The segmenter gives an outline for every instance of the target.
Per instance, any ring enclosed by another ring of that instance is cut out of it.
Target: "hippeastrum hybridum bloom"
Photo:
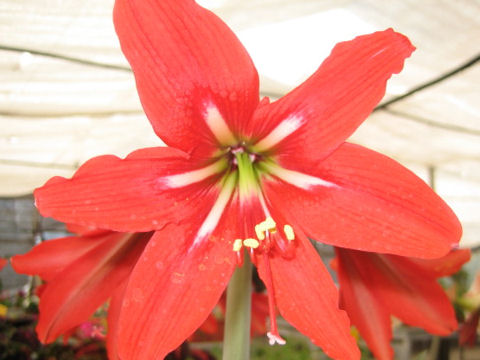
[[[248,54],[235,36],[220,19],[191,0],[116,0],[113,19],[122,48],[133,69],[141,102],[155,132],[169,146],[137,150],[122,160],[112,155],[97,157],[84,164],[71,179],[53,178],[35,192],[36,204],[42,214],[67,222],[124,232],[142,232],[155,231],[133,269],[126,288],[118,325],[118,352],[122,359],[159,359],[183,342],[206,318],[217,303],[245,250],[250,254],[269,293],[271,314],[278,308],[282,316],[335,359],[359,358],[359,351],[349,331],[349,321],[345,313],[338,309],[338,292],[308,238],[352,249],[421,257],[437,257],[446,254],[460,239],[461,227],[453,212],[416,176],[389,158],[345,141],[364,120],[384,95],[386,82],[393,73],[398,73],[414,48],[406,38],[390,29],[338,44],[327,59],[309,79],[278,101],[260,100],[258,74]],[[272,319],[269,335],[271,342],[283,342]]]
[[[378,254],[339,248],[335,248],[337,256],[332,265],[338,273],[340,289],[340,306],[347,311],[352,323],[358,330],[377,359],[382,360],[393,359],[393,351],[390,345],[392,334],[390,316],[393,315],[408,325],[420,327],[430,333],[438,335],[447,335],[457,329],[457,322],[454,310],[449,299],[437,281],[437,278],[454,274],[470,259],[470,250],[454,250],[444,257],[432,260],[418,259],[386,254]]]

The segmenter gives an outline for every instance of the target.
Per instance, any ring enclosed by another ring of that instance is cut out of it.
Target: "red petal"
[[[195,234],[196,225],[190,223],[183,226],[172,224],[160,231],[153,237],[131,275],[124,300],[119,322],[118,352],[123,359],[161,359],[168,353],[176,348],[204,322],[218,301],[228,282],[235,266],[235,259],[230,238],[234,238],[229,227],[223,227],[203,242],[190,247]]]
[[[386,360],[393,359],[393,350],[390,345],[392,334],[390,316],[369,287],[365,286],[365,281],[364,277],[366,274],[357,268],[355,261],[348,256],[350,251],[336,248],[338,259],[337,266],[337,270],[340,288],[341,308],[346,310],[352,323],[358,330],[377,360]]]
[[[90,226],[85,226],[77,224],[69,223],[71,224],[66,224],[66,227],[69,232],[77,235],[90,237],[93,236],[105,234],[108,230],[97,229],[97,228]]]
[[[384,300],[392,314],[407,324],[414,326],[420,327],[431,333],[441,335],[447,335],[457,329],[458,325],[453,307],[448,297],[442,288],[435,279],[429,278],[427,274],[423,275],[420,268],[415,267],[410,264],[407,259],[391,255],[384,255],[388,262],[380,261],[382,274],[393,286],[397,290],[396,294],[392,294],[386,289],[381,289]],[[383,265],[386,263],[391,272],[384,270]]]
[[[411,258],[408,260],[421,267],[426,271],[430,273],[434,277],[439,277],[448,276],[453,274],[459,271],[464,264],[470,260],[471,255],[471,251],[468,249],[460,249],[452,251],[444,257],[433,259],[423,259]]]
[[[37,332],[41,342],[51,342],[61,334],[89,318],[97,308],[109,298],[120,283],[126,279],[151,235],[147,234],[132,235],[115,233],[99,241],[97,246],[72,263],[48,283],[41,295],[39,308],[40,312],[39,322],[37,326]]]
[[[205,122],[205,105],[214,104],[233,131],[238,131],[243,121],[250,118],[259,101],[258,82],[258,75],[248,54],[236,37],[221,20],[208,10],[204,9],[191,0],[164,0],[160,1],[146,0],[116,0],[114,12],[114,21],[123,51],[130,63],[134,72],[141,101],[146,113],[156,132],[165,143],[188,152],[205,155],[211,153],[215,145],[215,140]]]
[[[0,258],[0,270],[2,270],[4,266],[8,263],[8,260],[3,258]]]
[[[405,58],[409,57],[414,48],[406,37],[389,29],[388,30],[358,37],[353,40],[337,44],[330,55],[310,78],[283,98],[261,109],[256,113],[254,135],[265,136],[286,119],[296,118],[301,126],[276,146],[280,162],[285,166],[307,171],[347,139],[366,118],[382,98],[385,92],[386,83],[393,73],[401,72]]]
[[[420,327],[431,333],[442,335],[446,335],[457,329],[457,323],[452,305],[445,293],[434,277],[405,258],[392,255],[383,255],[349,250],[348,255],[348,261],[354,262],[357,271],[361,273],[365,284],[389,313],[395,316],[407,324]]]
[[[277,254],[269,256],[276,303],[282,316],[302,333],[309,337],[313,343],[319,346],[331,357],[337,359],[360,359],[360,353],[354,339],[350,334],[350,324],[345,312],[338,309],[338,292],[319,256],[306,238],[298,237],[294,258],[289,259],[283,258]],[[258,256],[258,269],[262,280],[266,281],[268,275],[266,265],[262,256]]]
[[[38,275],[45,281],[49,281],[56,277],[65,268],[89,251],[98,246],[99,242],[103,237],[94,237],[90,238],[82,237],[66,237],[64,238],[49,240],[37,245],[30,251],[23,255],[17,255],[11,258],[12,265],[15,271],[22,274],[34,275]]]
[[[322,242],[347,248],[384,253],[394,253],[399,255],[432,258],[444,255],[457,244],[461,236],[461,225],[452,210],[419,178],[396,162],[380,154],[356,145],[345,143],[310,172],[322,180],[330,182],[333,186],[319,185],[305,186],[301,188],[277,181],[266,182],[264,188],[273,208],[281,209],[285,218],[302,228],[308,236]]]
[[[177,158],[186,160],[190,158],[188,154],[178,149],[170,147],[150,147],[148,148],[144,148],[135,150],[126,157],[129,159],[162,159],[166,160],[171,159],[175,159]]]
[[[108,324],[107,340],[106,344],[108,355],[108,360],[121,360],[117,352],[118,330],[118,326],[120,315],[122,305],[126,289],[128,282],[124,281],[121,285],[118,286],[111,298],[110,303],[108,309],[108,316],[107,320]]]
[[[113,156],[101,156],[90,160],[79,169],[72,179],[54,178],[35,191],[36,206],[44,216],[53,217],[61,221],[125,232],[140,232],[160,229],[168,222],[188,221],[190,217],[199,217],[211,207],[218,192],[217,188],[213,186],[215,179],[209,178],[205,180],[181,187],[172,186],[163,180],[166,176],[195,170],[191,162],[183,157],[173,156],[170,148],[158,148],[154,151],[148,148],[151,159],[143,158],[144,153],[135,152],[132,157],[122,160]]]

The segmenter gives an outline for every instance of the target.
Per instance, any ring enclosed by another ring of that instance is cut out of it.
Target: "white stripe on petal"
[[[220,113],[217,107],[213,103],[208,103],[205,107],[204,118],[207,125],[221,145],[232,145],[236,143],[236,140],[233,134],[229,128],[225,120]]]
[[[186,186],[203,180],[214,174],[219,173],[224,169],[225,162],[221,160],[203,168],[183,173],[172,175],[166,176],[159,179],[164,184],[169,188],[178,188]]]
[[[340,187],[336,184],[323,179],[296,171],[283,168],[277,165],[272,165],[268,167],[269,172],[284,181],[299,188],[305,189],[307,190],[314,186]]]
[[[291,115],[286,119],[279,124],[266,136],[254,145],[256,151],[264,151],[270,149],[299,128],[306,122],[305,118],[299,115]]]
[[[235,176],[230,176],[223,185],[217,199],[209,213],[205,219],[197,233],[191,248],[192,249],[196,247],[214,231],[217,226],[220,219],[230,199],[234,189],[235,188],[236,178]]]

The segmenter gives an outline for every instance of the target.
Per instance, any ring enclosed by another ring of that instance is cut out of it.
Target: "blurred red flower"
[[[437,278],[450,275],[458,271],[470,258],[470,250],[454,250],[444,257],[432,260],[417,259],[385,254],[379,254],[336,248],[337,257],[333,266],[338,273],[340,288],[340,303],[342,308],[346,310],[352,322],[356,327],[378,360],[393,359],[393,351],[390,345],[392,334],[390,318],[392,314],[406,324],[419,327],[433,334],[446,335],[457,329],[457,322],[454,310],[449,299],[437,281]]]
[[[77,228],[81,235],[49,240],[38,245],[25,255],[17,255],[11,258],[11,264],[18,273],[40,276],[46,283],[41,286],[37,292],[40,300],[38,325],[36,329],[39,339],[44,343],[52,342],[61,335],[69,336],[76,327],[87,321],[99,307],[109,299],[107,348],[111,359],[116,359],[115,337],[120,306],[129,275],[142,252],[152,233],[129,234],[98,230],[81,230]]]
[[[8,262],[8,260],[3,258],[0,258],[0,270],[2,270]]]

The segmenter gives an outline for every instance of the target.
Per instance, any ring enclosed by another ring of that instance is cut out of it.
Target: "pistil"
[[[270,264],[269,257],[268,253],[264,252],[263,254],[263,258],[265,265],[265,277],[263,280],[267,289],[267,293],[269,310],[270,330],[267,334],[269,340],[269,344],[273,345],[277,343],[283,346],[286,342],[280,335],[278,331],[278,327],[276,319],[276,308],[273,282]]]

